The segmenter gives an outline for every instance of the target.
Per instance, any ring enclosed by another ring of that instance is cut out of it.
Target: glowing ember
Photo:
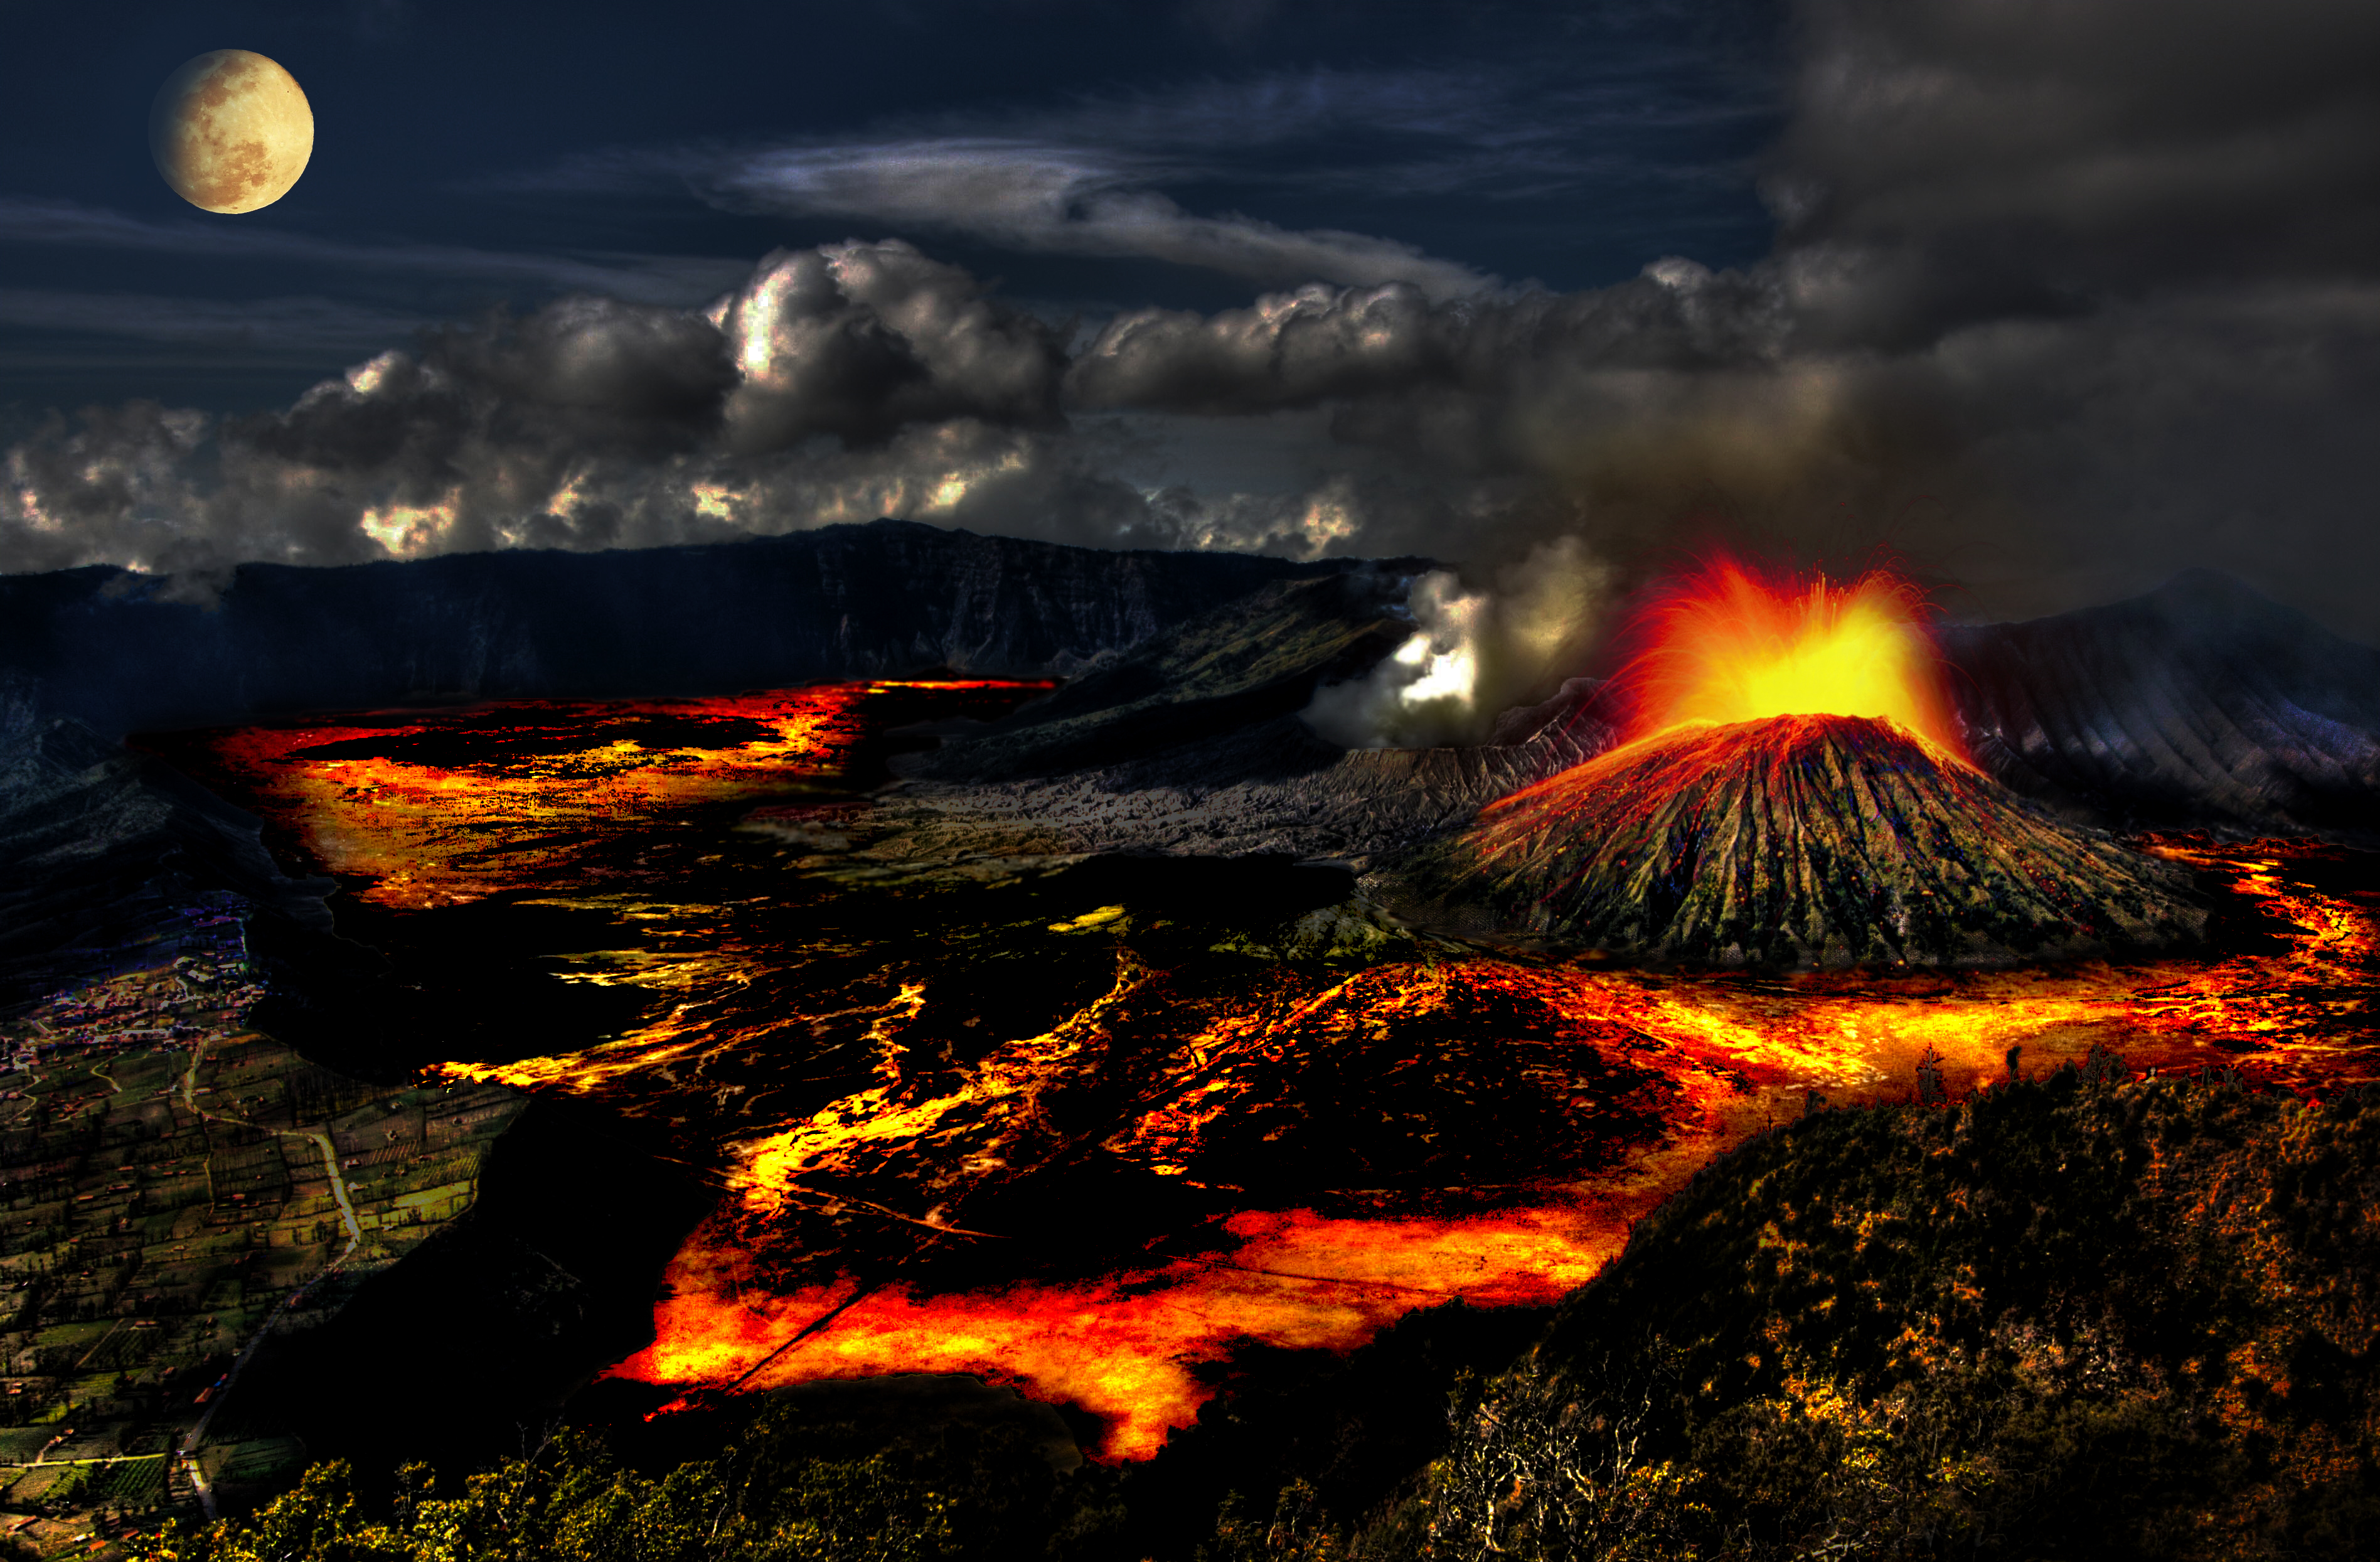
[[[1722,559],[1662,589],[1638,626],[1645,648],[1621,678],[1633,704],[1631,737],[1644,738],[1691,724],[1730,725],[1780,715],[1865,716],[1890,720],[1954,757],[1964,750],[1940,690],[1937,654],[1924,625],[1925,601],[1914,586],[1893,573],[1873,570],[1840,587],[1816,575],[1804,581],[1766,576],[1744,565]]]

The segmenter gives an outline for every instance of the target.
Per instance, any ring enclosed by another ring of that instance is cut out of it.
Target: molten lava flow
[[[1816,575],[1805,581],[1767,577],[1733,560],[1720,560],[1660,590],[1637,627],[1643,648],[1620,680],[1632,703],[1631,738],[1641,738],[1690,724],[1728,725],[1781,715],[1867,716],[1893,721],[1953,757],[1964,750],[1942,696],[1937,653],[1924,624],[1925,602],[1913,585],[1889,571],[1873,570],[1840,587]]]
[[[2223,1071],[2325,1094],[2380,1078],[2380,941],[2368,867],[2318,844],[2151,840],[2148,852],[2207,876],[2216,900],[2266,914],[2269,941],[2204,958],[1923,973],[1847,970],[1765,980],[1444,954],[1349,969],[1219,956],[1116,888],[1069,901],[1072,868],[1043,877],[1050,902],[1017,880],[915,894],[801,866],[866,830],[859,805],[697,808],[839,760],[862,724],[856,689],[745,697],[730,708],[517,708],[478,715],[480,750],[442,750],[441,717],[215,740],[249,758],[263,799],[350,867],[383,861],[451,893],[528,885],[576,907],[611,909],[610,947],[555,958],[555,976],[650,995],[630,1024],[541,1043],[553,1056],[451,1063],[447,1075],[573,1093],[648,1130],[723,1186],[718,1205],[670,1265],[652,1346],[613,1371],[684,1392],[926,1371],[978,1373],[1103,1418],[1102,1458],[1146,1458],[1196,1414],[1246,1343],[1349,1350],[1403,1314],[1455,1295],[1483,1306],[1550,1300],[1595,1273],[1643,1216],[1721,1153],[1822,1094],[1838,1105],[1910,1102],[1921,1057],[1961,1096],[2020,1070],[2037,1076],[2105,1045],[2135,1070]],[[640,880],[555,836],[556,807],[589,839],[630,836],[652,857]],[[416,766],[418,797],[338,780],[372,762]],[[552,774],[577,769],[619,780],[578,802]],[[1909,776],[1898,761],[1872,777],[1881,817]],[[844,713],[789,742],[797,711]],[[1018,988],[1050,995],[1039,1008],[999,1007]],[[1993,849],[2037,857],[2040,844],[2002,835]],[[1963,772],[1949,791],[1979,808]],[[1655,742],[1628,763],[1665,763]]]
[[[1550,1304],[1597,1272],[1623,1245],[1628,1219],[1647,1214],[1658,1199],[1647,1195],[1625,1209],[1535,1208],[1471,1218],[1387,1222],[1324,1218],[1307,1210],[1245,1213],[1222,1224],[1220,1251],[1067,1282],[1026,1280],[977,1289],[928,1293],[904,1283],[866,1289],[846,1277],[788,1291],[748,1284],[744,1250],[708,1232],[682,1250],[668,1269],[652,1346],[612,1370],[618,1377],[684,1387],[751,1389],[919,1372],[965,1373],[1014,1384],[1033,1397],[1081,1407],[1106,1423],[1091,1457],[1108,1461],[1148,1458],[1213,1396],[1212,1373],[1252,1341],[1284,1348],[1353,1349],[1411,1311],[1462,1298],[1472,1305]]]
[[[1453,1295],[1482,1305],[1550,1300],[1617,1252],[1630,1226],[1720,1152],[1803,1107],[1812,1090],[1840,1106],[1910,1100],[1919,1059],[1932,1056],[1956,1095],[1992,1086],[2017,1065],[2036,1077],[2104,1044],[2138,1070],[2229,1068],[2295,1088],[2338,1089],[2374,1077],[2375,927],[2369,905],[2291,881],[2290,860],[2306,849],[2268,842],[2242,851],[2173,841],[2157,850],[2237,877],[2236,894],[2265,903],[2291,930],[2276,953],[2123,967],[2086,964],[1984,974],[1885,977],[1857,972],[1758,982],[1461,959],[1288,982],[1257,972],[1198,997],[1126,961],[1112,990],[1050,1032],[998,1047],[939,1094],[873,1083],[776,1132],[726,1145],[735,1190],[672,1265],[652,1348],[613,1369],[618,1375],[684,1388],[753,1387],[920,1370],[978,1373],[1098,1413],[1108,1423],[1099,1458],[1146,1458],[1211,1396],[1213,1371],[1245,1341],[1347,1350],[1402,1313]],[[1296,1134],[1363,1078],[1393,1107],[1396,1081],[1475,1035],[1519,1060],[1512,1084],[1444,1074],[1409,1082],[1432,1104],[1419,1130],[1435,1137],[1478,1096],[1542,1091],[1569,1106],[1572,1135],[1611,1134],[1616,1108],[1655,1104],[1660,1122],[1598,1165],[1558,1163],[1544,1145],[1511,1138],[1475,1146],[1497,1169],[1434,1192],[1331,1189],[1332,1214],[1268,1196],[1251,1144],[1286,1137],[1269,1185],[1307,1158]],[[1087,1155],[1246,1202],[1191,1257],[1119,1262],[1093,1278],[1014,1277],[987,1284],[917,1284],[868,1256],[933,1242],[971,1241],[997,1274],[1008,1239],[965,1206],[983,1189]],[[1128,1058],[1146,1069],[1130,1077],[1133,1111],[1078,1140],[1050,1142],[1048,1125],[1074,1117]],[[1592,1071],[1563,1064],[1563,1037],[1642,1077],[1596,1102]],[[809,1229],[786,1214],[833,1210],[843,1245],[788,1256]],[[1167,1025],[1158,1056],[1107,1044],[1153,1016]],[[625,1085],[601,1049],[581,1060],[599,1094]],[[885,1041],[916,995],[905,988],[868,1023]],[[1447,1214],[1427,1206],[1457,1190],[1485,1206]],[[571,1060],[551,1060],[540,1071],[571,1089]]]
[[[681,701],[550,702],[361,715],[301,726],[246,728],[212,737],[208,753],[266,812],[290,827],[331,873],[369,881],[357,891],[364,900],[409,909],[463,903],[505,889],[542,887],[577,875],[590,849],[633,838],[661,817],[700,803],[762,796],[801,777],[832,770],[865,734],[863,708],[871,699],[897,690],[1030,692],[1049,684],[954,679],[930,683],[884,681]]]

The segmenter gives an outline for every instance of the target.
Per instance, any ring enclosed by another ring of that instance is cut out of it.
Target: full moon
[[[273,203],[291,189],[308,165],[313,142],[313,118],[306,97],[290,74],[273,60],[250,51],[215,50],[188,60],[167,79],[153,101],[150,122],[151,148],[158,169],[179,196],[202,209],[222,214],[244,214]]]

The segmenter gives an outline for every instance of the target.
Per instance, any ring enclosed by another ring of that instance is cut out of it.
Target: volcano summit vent
[[[1662,962],[1794,968],[1863,966],[1990,967],[2172,945],[2200,938],[2206,914],[2191,901],[2186,873],[2098,834],[2067,825],[1891,722],[1860,715],[1786,714],[1729,725],[1683,726],[1608,752],[1489,805],[1465,831],[1428,847],[1394,874],[1390,895],[1429,921]]]

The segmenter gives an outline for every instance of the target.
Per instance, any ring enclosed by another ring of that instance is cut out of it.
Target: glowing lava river
[[[917,721],[997,714],[1040,687],[956,683],[844,685],[708,700],[411,711],[180,737],[152,745],[268,820],[276,842],[338,877],[341,933],[387,952],[408,983],[437,989],[445,964],[483,973],[448,989],[456,1012],[418,1059],[430,1072],[576,1096],[710,1179],[720,1201],[670,1264],[649,1347],[611,1372],[682,1395],[912,1372],[978,1373],[1097,1417],[1096,1458],[1139,1459],[1191,1421],[1248,1345],[1348,1350],[1418,1307],[1548,1302],[1596,1274],[1639,1218],[1731,1145],[1809,1107],[1910,1101],[1929,1051],[1952,1095],[2109,1048],[2133,1071],[2236,1068],[2257,1081],[2323,1094],[2380,1077],[2373,985],[2379,879],[2369,859],[2313,842],[2142,842],[2191,873],[2214,910],[2211,946],[2192,958],[1943,974],[1687,975],[1402,936],[1334,964],[1250,954],[1249,929],[1347,902],[1346,873],[1290,863],[1041,856],[935,863],[906,856],[868,799],[887,734]],[[464,1011],[501,988],[503,1023]]]

